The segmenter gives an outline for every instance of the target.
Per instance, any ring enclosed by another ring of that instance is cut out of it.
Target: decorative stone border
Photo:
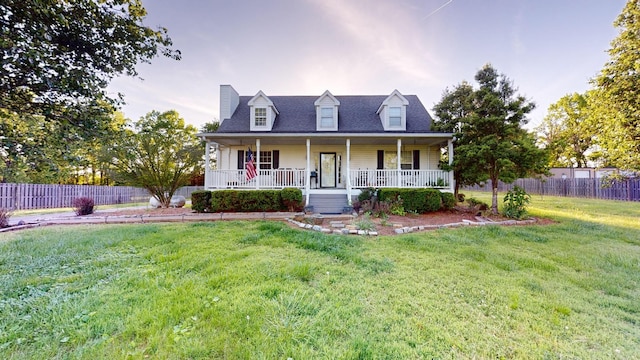
[[[355,225],[345,225],[341,220],[330,221],[329,224],[331,228],[322,227],[321,225],[314,225],[298,221],[291,218],[287,218],[287,221],[301,228],[320,232],[329,234],[348,235],[357,235],[378,236],[378,231],[359,230]]]
[[[443,228],[451,228],[467,226],[505,225],[523,225],[536,223],[537,219],[521,220],[509,220],[497,222],[483,217],[476,217],[477,222],[469,220],[464,220],[461,222],[435,225],[431,224],[408,227],[398,227],[394,230],[396,234],[401,234],[427,230],[433,230]],[[358,235],[377,236],[380,234],[376,231],[370,231],[357,229],[356,225],[346,225],[341,221],[330,221],[330,228],[323,227],[320,225],[314,225],[298,221],[287,217],[287,221],[303,229],[311,230],[329,234],[348,235]]]

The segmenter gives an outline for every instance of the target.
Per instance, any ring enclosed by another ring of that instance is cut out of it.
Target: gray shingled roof
[[[338,114],[338,132],[345,133],[385,133],[379,115],[375,113],[388,95],[376,95],[372,96],[334,96],[340,103]],[[276,118],[271,133],[316,133],[316,115],[314,103],[318,96],[268,96],[280,114]],[[407,110],[407,122],[406,131],[395,131],[403,133],[420,133],[431,132],[431,126],[432,118],[416,95],[404,95],[409,103]],[[250,110],[247,103],[253,96],[240,96],[238,107],[229,120],[225,119],[221,124],[217,133],[250,133]],[[393,133],[393,131],[386,131],[386,133]],[[321,131],[326,134],[331,132]]]

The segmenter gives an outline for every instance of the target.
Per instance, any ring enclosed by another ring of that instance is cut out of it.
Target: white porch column
[[[205,189],[207,189],[210,185],[211,178],[210,171],[210,150],[211,144],[208,140],[206,143],[205,152],[205,179],[204,183],[205,185]]]
[[[306,161],[305,182],[305,206],[309,206],[310,190],[310,178],[311,172],[310,165],[311,167],[310,150],[310,140],[308,137],[306,140]]]
[[[451,166],[453,163],[454,150],[453,147],[453,139],[449,139],[451,140],[448,140],[448,152],[449,156],[448,163]],[[453,170],[449,170],[449,175],[450,189],[452,193],[455,191],[455,183],[454,174]]]
[[[397,187],[401,187],[401,153],[402,139],[398,138],[397,141]]]
[[[220,164],[221,154],[220,145],[218,144],[216,144],[215,151],[215,170],[219,170],[221,165]]]
[[[258,137],[256,140],[256,151],[254,156],[257,175],[255,178],[256,180],[256,189],[260,189],[260,178],[261,180],[260,171],[260,140]]]
[[[346,141],[346,172],[345,172],[347,177],[346,180],[348,203],[349,206],[353,205],[352,204],[351,187],[352,187],[350,175],[351,175],[350,170],[350,138],[347,138]]]

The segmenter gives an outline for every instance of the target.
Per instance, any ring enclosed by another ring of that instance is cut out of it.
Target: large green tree
[[[596,86],[594,102],[593,123],[598,132],[598,143],[607,157],[609,164],[628,170],[640,170],[640,0],[629,0],[621,13],[615,21],[614,26],[619,29],[619,34],[612,42],[609,51],[610,58],[594,81]]]
[[[470,92],[466,89],[462,93],[468,98],[457,101],[464,110],[457,120],[456,145],[453,164],[454,170],[459,171],[464,184],[481,184],[490,179],[492,190],[492,213],[498,213],[498,181],[513,182],[517,178],[546,173],[547,153],[535,145],[535,137],[522,127],[527,121],[526,115],[534,109],[534,104],[521,95],[516,95],[516,89],[510,80],[504,75],[499,74],[491,65],[486,65],[474,75],[479,87]]]
[[[436,120],[433,125],[433,130],[443,132],[453,133],[456,138],[462,137],[461,130],[463,122],[473,111],[473,86],[466,82],[462,82],[451,89],[447,88],[443,93],[441,101],[435,105],[433,109]],[[457,197],[461,186],[470,185],[474,183],[470,177],[465,175],[466,167],[463,162],[463,159],[458,159],[453,165],[455,185],[454,193]],[[456,154],[459,141],[453,141],[453,154]]]
[[[79,111],[92,107],[99,110],[101,101],[117,102],[121,96],[114,98],[107,96],[106,87],[113,77],[121,75],[136,75],[136,64],[149,61],[159,53],[179,60],[180,52],[170,49],[172,43],[165,28],[153,29],[142,24],[147,12],[139,0],[3,0],[0,4],[0,107],[21,115],[41,115],[50,120],[65,121],[75,125],[83,125],[85,118],[74,116]]]
[[[156,197],[163,207],[168,207],[172,196],[178,188],[188,183],[190,176],[201,163],[203,152],[199,139],[195,135],[198,129],[186,124],[176,111],[172,110],[163,113],[152,111],[133,124],[133,128],[118,146],[112,149],[111,154],[112,164],[118,179],[130,185],[143,187]]]
[[[75,117],[82,120],[82,123],[89,126],[75,126],[66,122],[48,121],[44,116],[27,114],[22,115],[0,108],[0,181],[7,182],[75,184],[97,183],[96,176],[105,174],[99,170],[102,164],[97,162],[97,157],[105,143],[111,143],[123,129],[124,122],[118,119],[111,105],[103,102],[103,108],[93,111],[89,109],[80,111]],[[110,138],[109,142],[103,140]]]
[[[549,153],[549,165],[553,167],[587,167],[590,160],[595,160],[594,146],[596,134],[589,120],[591,111],[588,99],[589,93],[582,94],[575,93],[564,96],[555,103],[549,106],[547,115],[537,129],[539,142]]]

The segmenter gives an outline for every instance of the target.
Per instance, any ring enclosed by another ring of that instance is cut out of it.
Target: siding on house
[[[396,146],[384,145],[357,145],[351,147],[351,157],[350,166],[352,170],[363,169],[377,169],[377,160],[376,155],[378,150],[390,151],[394,152],[397,150]],[[279,150],[279,168],[306,168],[306,145],[266,145],[260,147],[260,151],[268,151]],[[439,147],[403,146],[403,151],[409,151],[420,150],[420,169],[425,170],[433,170],[438,169],[440,153]],[[333,152],[342,157],[343,162],[342,166],[346,168],[346,147],[338,145],[315,146],[311,145],[310,149],[311,155],[311,168],[316,170],[320,152],[330,153]],[[235,169],[238,162],[238,150],[246,151],[249,147],[238,147],[225,148],[221,154],[220,165],[220,169]],[[252,145],[252,150],[254,153],[258,150]]]

